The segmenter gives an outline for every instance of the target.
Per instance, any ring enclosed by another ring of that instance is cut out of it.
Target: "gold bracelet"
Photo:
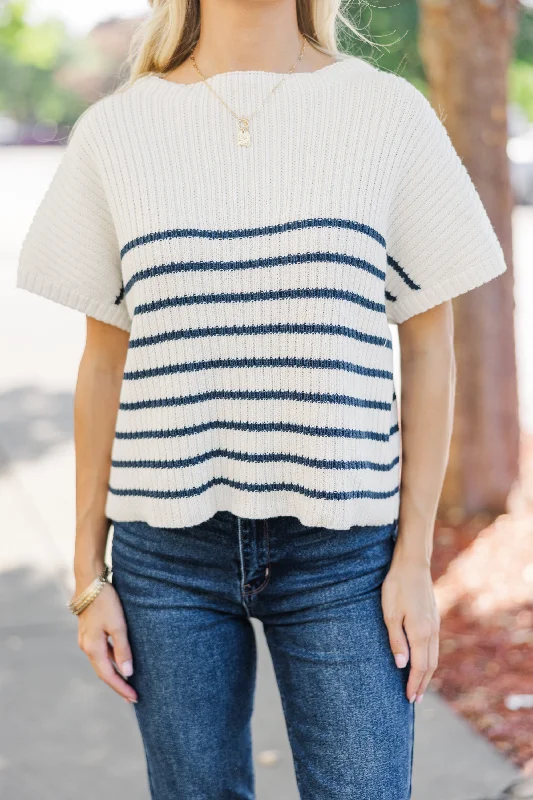
[[[111,570],[106,564],[101,572],[89,585],[89,586],[78,595],[72,598],[67,605],[69,609],[73,614],[78,615],[96,598],[108,581],[108,577]]]

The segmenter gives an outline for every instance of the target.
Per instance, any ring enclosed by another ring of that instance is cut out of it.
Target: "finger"
[[[117,667],[124,677],[130,677],[133,673],[133,663],[131,650],[128,639],[126,626],[124,625],[109,631],[112,640],[111,645],[113,657]]]
[[[110,686],[113,690],[130,702],[137,700],[137,695],[135,691],[115,670],[111,662],[109,655],[107,642],[104,633],[98,641],[89,644],[85,649],[85,651],[97,676]]]
[[[414,702],[428,667],[428,643],[429,637],[418,637],[412,641],[407,634],[411,648],[411,655],[410,659],[411,667],[406,692],[408,698],[410,702]]]
[[[394,657],[397,668],[403,668],[407,665],[409,658],[409,646],[400,618],[385,620],[388,632],[389,640],[391,649]]]
[[[108,658],[115,673],[115,674],[122,678],[122,675],[117,671],[118,667],[115,661],[113,648],[112,644],[107,643]],[[137,702],[138,696],[135,690],[130,684],[125,681],[126,685],[132,690],[125,699],[127,699],[132,702]]]
[[[106,657],[96,663],[95,668],[99,677],[118,694],[123,697],[129,702],[137,702],[137,695],[135,691],[117,672],[113,666],[110,658]]]
[[[439,638],[438,633],[434,632],[430,638],[428,648],[428,668],[424,677],[418,689],[417,694],[416,701],[421,702],[438,664]]]

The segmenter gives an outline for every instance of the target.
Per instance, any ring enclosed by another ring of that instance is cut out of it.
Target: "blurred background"
[[[409,79],[432,100],[476,185],[504,248],[509,269],[504,276],[454,301],[459,382],[452,447],[435,536],[433,570],[442,619],[441,660],[429,694],[417,711],[414,800],[494,800],[505,797],[533,797],[533,202],[533,0],[378,0],[374,3],[351,3],[344,12],[372,44],[341,31],[341,48]],[[144,0],[92,0],[88,4],[63,0],[0,0],[0,641],[0,800],[87,800],[91,797],[148,800],[144,756],[131,708],[98,681],[76,644],[76,621],[64,607],[71,594],[74,517],[73,391],[86,326],[81,314],[14,289],[17,260],[23,236],[61,158],[70,127],[87,106],[109,92],[126,76],[123,66],[132,33],[148,10]],[[258,800],[297,800],[290,752],[270,662],[258,627],[261,660],[254,726]]]

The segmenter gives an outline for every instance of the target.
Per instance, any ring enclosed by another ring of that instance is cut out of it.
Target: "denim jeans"
[[[358,527],[341,530],[305,526],[291,515],[258,520],[237,517],[228,511],[220,511],[202,524],[178,529],[155,528],[141,522],[115,522],[112,549],[113,583],[123,604],[133,655],[134,674],[129,680],[139,694],[135,710],[144,745],[151,793],[153,800],[252,800],[255,795],[251,745],[251,720],[255,682],[256,648],[251,616],[262,621],[282,701],[301,800],[408,800],[411,792],[414,711],[405,694],[409,668],[396,668],[381,610],[381,584],[389,568],[398,526]]]

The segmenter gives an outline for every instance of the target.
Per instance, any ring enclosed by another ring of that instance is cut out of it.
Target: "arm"
[[[382,604],[391,644],[398,666],[405,666],[409,657],[411,662],[407,696],[411,702],[422,697],[437,665],[439,619],[434,597],[430,568],[436,512],[447,465],[452,426],[455,388],[455,362],[453,344],[453,315],[451,302],[447,301],[409,319],[399,326],[401,353],[401,399],[402,467],[399,526],[399,532],[390,569],[382,588]]]
[[[87,316],[86,346],[80,363],[75,396],[74,413],[76,464],[76,535],[74,565],[76,595],[86,588],[103,567],[109,523],[105,515],[105,507],[115,426],[124,366],[130,335],[125,331]],[[131,657],[124,617],[118,596],[112,584],[107,584],[97,597],[79,616],[79,646],[89,657],[97,675],[128,700],[136,700],[136,693],[118,674],[112,665],[111,656],[126,677],[132,674]],[[109,634],[114,641],[111,648],[106,641]]]

